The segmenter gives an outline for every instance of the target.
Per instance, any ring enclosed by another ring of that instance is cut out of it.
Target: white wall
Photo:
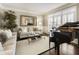
[[[43,31],[44,33],[48,33],[48,23],[49,19],[48,21],[48,17],[49,16],[45,15],[43,17]]]
[[[42,30],[43,28],[43,17],[41,16],[37,16],[37,24],[38,28]]]

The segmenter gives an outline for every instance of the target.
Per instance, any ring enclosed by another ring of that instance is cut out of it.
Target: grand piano
[[[60,44],[65,43],[71,44],[69,43],[75,39],[73,38],[77,38],[78,40],[78,47],[79,45],[79,22],[78,21],[76,22],[70,22],[66,23],[63,25],[57,28],[57,30],[60,30],[60,32],[52,32],[54,33],[51,33],[55,35],[52,37],[50,37],[49,44],[50,46],[50,42],[54,42],[55,44],[55,51],[57,51],[58,56],[60,54],[59,50],[60,52]]]
[[[79,45],[79,21],[75,22],[68,22],[58,28],[61,32],[72,32],[73,38],[73,39],[76,38],[78,39],[78,47]]]

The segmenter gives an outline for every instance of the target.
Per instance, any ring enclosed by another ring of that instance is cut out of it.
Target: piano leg
[[[49,39],[49,50],[50,48],[51,43]]]
[[[79,32],[77,32],[76,35],[77,35],[78,43],[78,48],[79,46]]]
[[[78,38],[78,48],[79,46],[79,36]]]
[[[61,54],[60,53],[60,49],[58,44],[57,49],[57,55]]]
[[[58,56],[60,53],[60,46],[59,48],[60,44],[59,46],[58,42],[55,42],[55,51]]]
[[[57,46],[55,42],[55,53],[57,49],[56,46]]]

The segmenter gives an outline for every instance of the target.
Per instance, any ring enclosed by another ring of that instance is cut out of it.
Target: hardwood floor
[[[16,51],[16,55],[38,55],[36,54],[41,55],[57,55],[54,49],[54,48],[50,50],[47,51],[47,50],[49,47],[49,37],[45,36],[40,37],[42,38],[36,40],[30,41],[30,42],[29,44],[28,40],[24,40],[20,41],[17,42],[17,46],[16,49],[17,47]],[[79,55],[79,47],[75,46],[76,45],[69,44],[63,43],[65,44],[60,45],[60,55]],[[77,39],[73,42],[76,43],[78,42]],[[54,47],[54,45],[52,42],[51,46]],[[42,54],[42,52],[43,52],[43,53]]]
[[[76,45],[69,44],[63,43],[65,44],[60,45],[60,55],[79,55],[79,47],[75,46]],[[50,50],[42,54],[43,55],[57,55],[54,49]]]

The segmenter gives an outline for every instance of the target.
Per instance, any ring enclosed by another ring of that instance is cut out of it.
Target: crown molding
[[[7,10],[12,10],[16,12],[21,12],[30,14],[36,16],[34,15],[38,15],[33,12],[31,11],[20,10],[22,9],[10,8],[6,7],[1,4],[0,5],[0,9]]]

